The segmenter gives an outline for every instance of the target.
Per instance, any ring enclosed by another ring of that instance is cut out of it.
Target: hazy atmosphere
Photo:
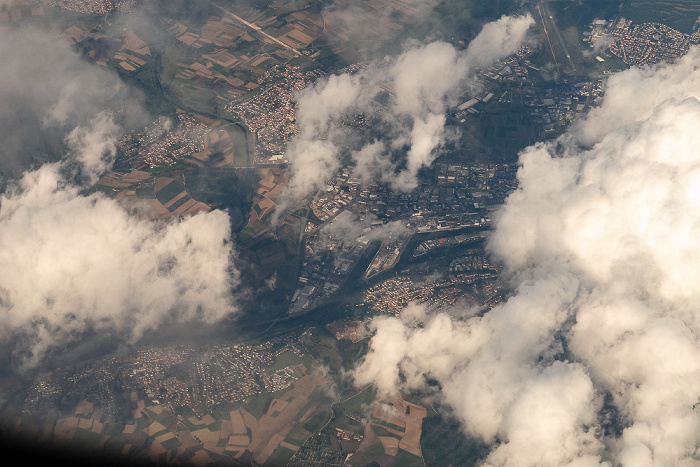
[[[310,0],[113,0],[0,0],[0,259],[0,442],[7,453],[28,461],[160,465],[309,466],[675,466],[700,464],[700,289],[694,279],[700,275],[700,139],[694,125],[700,120],[700,8],[687,1]]]

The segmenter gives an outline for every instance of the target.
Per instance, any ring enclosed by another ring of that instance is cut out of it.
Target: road
[[[293,52],[297,56],[302,56],[301,52],[285,43],[270,35],[266,33],[258,26],[253,23],[248,22],[224,8],[209,1],[208,3],[214,7],[220,10],[224,13],[248,28],[253,30],[276,43],[288,50]]]
[[[373,383],[371,383],[366,386],[360,389],[354,394],[348,397],[344,400],[338,400],[332,403],[331,404],[331,412],[329,420],[326,423],[319,431],[319,433],[323,431],[333,419],[334,414],[333,409],[333,405],[340,404],[344,403],[360,394],[373,385]],[[308,353],[310,354],[306,348],[306,346],[304,346]]]

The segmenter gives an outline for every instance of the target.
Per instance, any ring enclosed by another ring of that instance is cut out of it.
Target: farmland
[[[638,23],[650,22],[661,23],[687,34],[694,32],[696,21],[700,16],[700,5],[696,2],[692,0],[665,0],[661,1],[647,0],[626,0],[622,2],[621,15]]]
[[[260,465],[279,465],[290,458],[327,417],[329,400],[326,394],[331,380],[311,370],[314,364],[310,357],[294,349],[293,340],[287,337],[276,346],[287,344],[277,351],[268,343],[247,348],[256,353],[248,355],[244,347],[239,353],[220,353],[218,365],[235,366],[254,355],[261,359],[262,367],[255,369],[263,390],[234,402],[219,403],[212,411],[201,412],[198,400],[207,401],[206,382],[210,377],[202,374],[204,385],[197,383],[188,391],[185,387],[190,384],[191,372],[182,371],[183,355],[197,355],[184,348],[170,354],[168,349],[144,352],[137,359],[138,370],[119,376],[119,372],[110,377],[124,377],[131,374],[144,381],[161,378],[154,388],[112,392],[108,398],[125,398],[128,413],[115,413],[84,399],[71,400],[63,398],[61,413],[40,422],[34,422],[28,417],[19,417],[12,431],[19,430],[39,443],[56,443],[66,449],[78,449],[86,455],[107,455],[116,460],[129,458],[133,463],[145,460],[162,463],[202,464],[218,461],[256,462]],[[173,369],[161,374],[163,358],[171,354],[175,359],[169,358]],[[193,367],[197,373],[211,364],[203,365],[197,356]],[[127,388],[131,383],[123,382],[117,385],[108,384],[114,391],[117,386]],[[234,392],[243,389],[231,387]]]

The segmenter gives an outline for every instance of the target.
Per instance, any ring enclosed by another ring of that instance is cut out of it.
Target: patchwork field
[[[253,197],[253,202],[247,223],[239,235],[239,240],[244,241],[251,239],[257,235],[269,226],[269,220],[276,207],[279,200],[279,195],[288,182],[288,177],[284,175],[281,169],[271,168],[261,168],[256,170],[260,178],[255,188],[255,193]]]
[[[137,170],[124,174],[113,172],[108,173],[99,180],[97,186],[98,190],[116,199],[124,201],[126,205],[137,212],[152,218],[161,218],[165,219],[180,216],[186,216],[209,211],[211,207],[192,198],[185,189],[185,185],[181,181],[166,177],[154,177],[150,173]]]
[[[349,460],[351,466],[363,466],[370,462],[376,462],[381,466],[405,466],[412,465],[423,466],[423,455],[421,450],[420,441],[423,420],[427,417],[427,408],[408,402],[397,396],[384,400],[375,400],[369,422],[365,428],[364,438],[357,451]]]
[[[78,401],[71,414],[60,418],[42,428],[46,437],[63,446],[106,449],[109,454],[127,456],[133,460],[145,460],[166,464],[203,465],[219,461],[230,463],[233,458],[243,463],[253,462],[257,465],[284,465],[318,427],[308,425],[310,420],[326,417],[328,407],[319,403],[319,395],[324,394],[330,381],[323,376],[309,372],[303,363],[277,368],[291,360],[287,354],[267,371],[271,375],[282,370],[293,376],[291,384],[263,397],[260,401],[269,401],[256,408],[256,400],[243,401],[240,406],[227,412],[216,411],[216,417],[211,414],[197,415],[190,411],[176,410],[162,404],[142,391],[134,391],[130,393],[131,417],[125,424],[101,413],[93,404],[85,400]]]

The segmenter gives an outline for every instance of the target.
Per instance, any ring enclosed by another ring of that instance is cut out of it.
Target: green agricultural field
[[[136,193],[136,197],[140,199],[156,199],[155,195],[153,191],[153,186],[147,186],[143,187],[137,187],[135,191]]]
[[[384,455],[385,451],[383,446],[381,442],[377,441],[376,443],[370,446],[361,452],[368,458],[373,459],[378,457]]]
[[[344,368],[348,370],[352,368],[363,355],[365,355],[368,349],[369,339],[365,339],[355,343],[346,339],[336,340],[337,351],[342,356]]]
[[[263,465],[264,466],[275,467],[285,465],[291,458],[294,454],[296,452],[292,450],[283,446],[278,446],[273,453]]]
[[[302,446],[304,443],[312,433],[306,430],[300,424],[296,424],[288,434],[285,441],[295,445]],[[305,412],[305,408],[303,410],[299,412]]]
[[[338,350],[335,338],[324,330],[315,329],[313,333],[313,338],[304,335],[303,341],[306,346],[314,353],[324,365],[330,366],[331,370],[336,371],[341,370],[343,359]]]
[[[402,426],[396,425],[386,421],[382,420],[373,419],[373,423],[375,423],[383,426],[389,428],[402,432],[405,432],[406,428]]]
[[[549,9],[553,11],[556,17],[559,28],[563,31],[575,26],[580,32],[585,28],[595,19],[613,19],[619,12],[620,3],[609,0],[589,0],[582,2],[574,2],[569,0],[561,1],[556,1],[548,2]]]
[[[202,421],[202,422],[197,424],[193,424],[189,419],[189,417],[186,417],[183,423],[189,431],[196,431],[200,429],[206,428],[206,424]]]
[[[375,397],[375,390],[373,386],[369,386],[354,394],[356,395],[347,398],[341,405],[344,414],[363,414],[367,407],[371,405]]]
[[[184,204],[192,199],[189,195],[185,195],[176,202],[167,208],[171,212],[173,212]]]
[[[279,355],[272,364],[265,370],[269,373],[271,373],[289,366],[297,365],[302,363],[309,369],[312,363],[311,357],[305,356],[300,356],[291,351],[286,351]]]
[[[233,144],[233,167],[252,167],[252,152],[248,142],[252,135],[247,135],[245,130],[238,124],[228,124],[222,128],[229,134]]]
[[[330,415],[330,411],[324,412],[315,412],[307,422],[303,424],[303,428],[307,431],[312,433],[316,432],[325,425],[328,420]]]
[[[182,444],[177,437],[174,437],[162,442],[161,444],[167,451],[173,450],[177,448],[182,445]]]
[[[221,424],[222,420],[217,418],[217,420],[216,418],[213,424],[207,425],[207,429],[210,431],[215,432],[219,432],[221,429]]]
[[[269,394],[262,394],[256,394],[246,399],[242,406],[243,408],[257,419],[260,419],[266,412],[269,407],[273,397]]]
[[[392,466],[399,467],[424,467],[424,462],[422,458],[406,451],[400,448],[397,454],[394,459]]]
[[[179,171],[184,170],[191,168],[191,166],[183,162],[179,161],[174,164],[169,166],[160,166],[149,169],[150,172],[155,175],[158,174],[162,174],[166,175],[175,171]]]
[[[255,235],[256,229],[254,226],[247,226],[238,233],[237,238],[238,242],[243,243],[251,239]]]
[[[180,193],[186,189],[183,183],[176,180],[174,180],[154,194],[160,203],[165,204],[176,196]]]
[[[98,191],[108,196],[111,196],[114,191],[114,188],[99,184],[94,187],[96,191]]]
[[[386,437],[393,437],[399,439],[403,438],[402,437],[402,436],[392,432],[388,430],[384,427],[376,425],[375,424],[372,428],[372,429],[377,436]]]

